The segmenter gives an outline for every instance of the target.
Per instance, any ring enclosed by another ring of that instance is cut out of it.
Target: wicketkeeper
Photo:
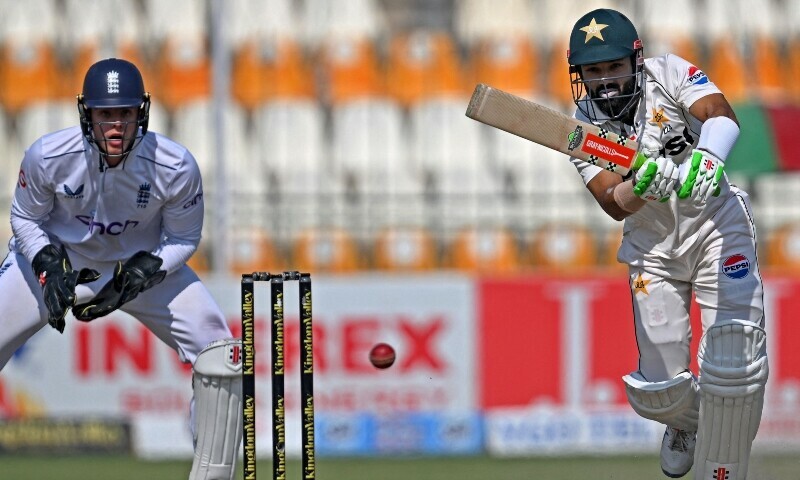
[[[13,236],[0,278],[0,369],[26,340],[48,323],[61,333],[66,327],[65,315],[71,310],[76,319],[89,322],[119,309],[133,316],[194,367],[191,421],[196,453],[189,480],[232,480],[237,452],[241,439],[241,373],[240,340],[233,340],[222,312],[196,274],[186,264],[200,241],[204,212],[202,179],[195,159],[187,149],[164,136],[148,130],[150,96],[146,91],[138,67],[122,59],[101,60],[89,68],[78,100],[79,126],[46,134],[31,145],[24,154],[10,214]],[[76,285],[89,287],[95,297],[76,305]]]

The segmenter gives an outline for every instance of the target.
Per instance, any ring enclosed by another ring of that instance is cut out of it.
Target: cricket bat
[[[633,168],[638,168],[637,159],[639,147],[637,142],[592,124],[586,123],[544,106],[484,84],[477,84],[466,111],[466,116],[478,121],[595,165],[624,176]]]

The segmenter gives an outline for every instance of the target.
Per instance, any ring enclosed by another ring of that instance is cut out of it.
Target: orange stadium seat
[[[570,81],[569,66],[566,53],[568,49],[566,42],[559,41],[552,44],[547,61],[547,92],[550,98],[555,102],[563,106],[568,106],[573,103],[572,92]]]
[[[292,268],[312,272],[334,272],[339,273],[356,271],[362,267],[359,245],[349,232],[339,228],[316,228],[312,227],[299,233],[293,241],[292,250]]]
[[[574,268],[583,268],[595,266],[598,262],[597,240],[590,230],[586,227],[578,225],[556,224],[550,224],[535,230],[528,242],[529,261],[535,266],[551,269]]]
[[[788,57],[786,61],[788,71],[784,73],[786,74],[789,95],[792,101],[796,104],[800,104],[800,82],[794,81],[800,74],[800,38],[796,38],[789,42],[787,50]]]
[[[208,56],[205,35],[199,34],[193,35],[167,37],[154,64],[154,75],[157,80],[150,89],[151,94],[156,98],[160,98],[162,103],[168,110],[173,110],[191,101],[210,97],[211,81],[210,60]]]
[[[187,264],[196,274],[207,274],[210,270],[210,262],[208,249],[201,244],[192,256],[187,262]]]
[[[53,46],[45,40],[39,41],[22,42],[8,41],[0,47],[0,102],[5,110],[10,113],[16,113],[24,107],[35,101],[50,100],[56,98],[59,92],[60,74],[60,67]]]
[[[780,47],[775,39],[764,36],[760,36],[752,41],[753,64],[749,71],[753,72],[755,83],[760,99],[770,102],[778,102],[785,101],[786,88],[785,83],[787,77],[783,68],[785,60],[782,56]]]
[[[429,97],[453,94],[460,95],[467,93],[467,86],[464,81],[464,70],[454,40],[447,32],[416,31],[411,33],[395,36],[390,43],[386,70],[388,94],[401,104],[407,106]]]
[[[248,110],[253,110],[264,102],[278,98],[313,98],[315,94],[312,72],[298,43],[288,38],[267,40],[253,40],[245,42],[234,54],[232,62],[232,70],[231,89],[233,98]]]
[[[384,83],[380,73],[378,57],[375,47],[371,39],[365,37],[361,38],[347,37],[333,37],[325,42],[317,53],[317,63],[321,71],[320,82],[317,86],[318,95],[325,103],[336,104],[359,98],[381,95],[385,89]]]
[[[472,67],[474,78],[474,83],[485,83],[509,92],[527,94],[537,91],[539,87],[537,80],[539,68],[539,61],[538,54],[529,36],[519,36],[513,37],[496,37],[484,39],[475,44],[471,53]]]
[[[521,266],[520,253],[515,236],[508,230],[504,228],[473,228],[464,228],[459,232],[449,246],[447,252],[446,265],[457,270],[492,272],[510,272],[518,270]]]
[[[770,269],[787,271],[800,272],[800,223],[794,222],[789,222],[769,232],[766,238],[766,247],[763,252],[764,256],[764,266]]]
[[[727,38],[722,38],[714,42],[710,51],[714,53],[709,56],[708,65],[706,72],[710,80],[716,84],[731,104],[745,100],[749,89],[747,75],[747,69],[741,54],[736,45]]]
[[[90,66],[96,62],[108,56],[112,56],[132,62],[138,67],[143,77],[145,87],[148,91],[156,86],[150,69],[150,65],[145,61],[138,45],[131,43],[118,46],[113,53],[106,52],[105,46],[93,42],[82,44],[76,48],[71,58],[70,67],[65,73],[66,81],[61,82],[59,95],[72,99],[81,91],[84,77]]]
[[[232,253],[230,261],[230,271],[235,274],[244,272],[263,271],[273,271],[282,269],[285,264],[277,246],[271,236],[266,232],[256,227],[235,229],[231,234]]]
[[[375,267],[382,270],[405,271],[412,271],[429,270],[438,266],[436,242],[431,233],[424,228],[387,228],[378,233],[374,242],[374,259]]]

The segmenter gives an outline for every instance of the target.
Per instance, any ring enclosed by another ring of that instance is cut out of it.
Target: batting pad
[[[242,385],[241,381],[242,349],[240,340],[228,339],[210,343],[198,356],[194,365],[193,385],[194,393],[194,412],[195,454],[189,480],[232,480],[234,476],[238,449],[242,439]]]
[[[631,407],[642,417],[660,422],[673,428],[688,431],[696,431],[698,426],[699,398],[697,392],[697,386],[694,376],[688,371],[679,374],[671,380],[656,382],[647,382],[640,372],[636,371],[622,377],[626,387],[626,394]]]
[[[710,327],[700,342],[698,355],[700,372],[699,383],[701,400],[700,419],[695,456],[696,480],[744,480],[747,475],[751,447],[760,423],[763,404],[764,391],[768,376],[768,365],[766,351],[766,334],[762,328],[750,322],[727,322]]]

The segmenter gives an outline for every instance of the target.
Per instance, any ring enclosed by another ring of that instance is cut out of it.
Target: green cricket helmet
[[[604,119],[619,120],[627,115],[632,108],[636,106],[641,95],[644,77],[643,72],[644,59],[642,43],[632,22],[620,12],[610,9],[597,9],[586,14],[578,20],[572,30],[567,54],[570,72],[573,99],[578,108],[592,120],[598,120],[597,107],[605,114]],[[602,78],[604,82],[615,83],[623,87],[619,94],[612,97],[592,96],[592,91],[584,81],[581,66],[617,60],[630,57],[632,68],[632,74],[616,77]]]

